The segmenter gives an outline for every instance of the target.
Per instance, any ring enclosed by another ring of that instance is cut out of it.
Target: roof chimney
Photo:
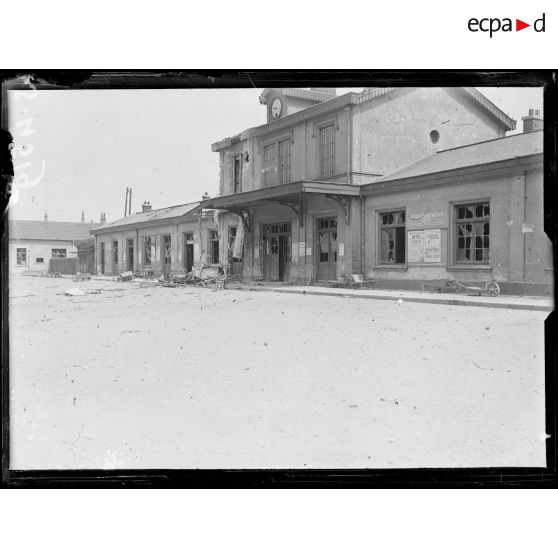
[[[543,129],[544,121],[540,114],[540,110],[530,109],[528,116],[522,117],[523,125],[523,132],[525,133]]]
[[[44,217],[44,221],[47,222],[48,220],[48,216],[46,211],[45,210]]]
[[[85,221],[84,216],[84,212],[82,209],[81,219],[81,223],[84,223]]]
[[[337,94],[336,93],[336,88],[318,87],[310,88],[310,90],[317,92],[333,95]]]
[[[106,216],[104,212],[102,212],[101,215],[100,220],[100,224],[103,225],[106,223]]]
[[[146,201],[144,201],[142,205],[142,212],[148,212],[152,210],[152,206],[150,202]]]
[[[204,201],[209,199],[212,197],[207,193],[209,192],[205,192],[202,196],[202,200]]]

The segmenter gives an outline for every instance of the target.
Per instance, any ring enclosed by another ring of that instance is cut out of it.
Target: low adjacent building
[[[9,272],[16,274],[31,272],[46,273],[49,269],[49,260],[54,259],[78,258],[77,242],[88,240],[91,236],[91,230],[100,223],[70,222],[62,222],[48,221],[45,215],[45,221],[23,220],[9,220]]]
[[[395,172],[379,181],[361,186],[365,216],[362,247],[365,273],[367,277],[381,280],[381,284],[388,287],[419,289],[431,281],[450,279],[473,282],[495,279],[505,294],[551,294],[553,283],[552,244],[544,231],[543,210],[543,131],[534,131],[441,151]]]
[[[187,273],[198,265],[220,265],[220,237],[218,224],[213,211],[199,211],[199,202],[191,203],[153,210],[150,203],[144,201],[141,212],[127,216],[111,223],[107,223],[92,230],[95,237],[96,273],[103,275],[114,275],[128,271],[156,276],[173,273]]]

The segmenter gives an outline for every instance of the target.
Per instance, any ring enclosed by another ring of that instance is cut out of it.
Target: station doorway
[[[277,224],[269,224],[263,225],[263,272],[265,280],[278,281],[286,281],[289,279],[291,259],[291,248],[292,240],[290,223],[281,223]]]

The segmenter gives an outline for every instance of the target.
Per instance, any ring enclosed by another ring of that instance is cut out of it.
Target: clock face
[[[276,98],[273,102],[271,106],[271,113],[274,118],[278,118],[281,113],[282,107],[282,103],[280,99]]]

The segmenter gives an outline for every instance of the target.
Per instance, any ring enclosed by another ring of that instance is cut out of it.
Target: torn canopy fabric
[[[244,223],[242,218],[238,217],[237,231],[235,236],[234,245],[232,249],[232,256],[234,260],[239,261],[243,259],[243,249],[245,234],[245,230]]]

